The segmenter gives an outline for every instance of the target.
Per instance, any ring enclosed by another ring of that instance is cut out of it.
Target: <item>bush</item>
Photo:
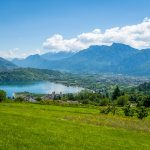
[[[137,103],[137,107],[143,106],[143,101],[138,101]]]
[[[109,99],[107,98],[105,98],[100,101],[100,106],[107,106],[109,103]]]
[[[53,100],[42,100],[41,99],[40,104],[47,105],[55,104],[56,102]]]
[[[129,96],[127,95],[123,95],[117,98],[117,105],[121,106],[125,106],[128,102],[129,100]]]
[[[16,102],[25,102],[26,100],[22,97],[18,97],[13,100]]]
[[[90,91],[86,90],[80,92],[79,93],[74,95],[74,100],[77,100],[81,102],[82,104],[82,101],[87,100],[90,102],[96,103],[99,104],[102,98],[103,98],[101,94],[99,93],[94,93]],[[67,100],[72,100],[70,99],[69,99]]]
[[[125,116],[132,116],[130,117],[134,116],[134,109],[132,109],[130,104],[127,104],[123,110],[124,110],[124,111]]]
[[[143,99],[143,106],[148,107],[150,107],[150,96],[145,96]]]
[[[109,106],[105,109],[100,110],[100,113],[107,114],[109,114],[111,111],[111,107]]]
[[[111,113],[110,112],[114,115],[116,114],[117,109],[115,105],[110,106],[110,105],[105,109],[100,110],[100,113],[107,114]]]
[[[114,103],[111,108],[111,111],[113,115],[115,115],[117,110],[117,108]]]
[[[91,102],[88,100],[84,100],[83,99],[82,104],[89,104]]]
[[[4,101],[5,99],[6,101],[6,96],[7,96],[6,92],[4,90],[0,90],[0,102]]]
[[[42,100],[41,97],[37,97],[35,100],[37,101],[41,101]]]
[[[137,117],[140,119],[142,119],[148,116],[148,110],[143,106],[142,106],[138,108],[137,111]]]

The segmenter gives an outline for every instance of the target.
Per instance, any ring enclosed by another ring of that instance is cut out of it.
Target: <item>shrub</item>
[[[105,109],[100,110],[100,113],[107,114],[111,113],[110,112],[114,115],[116,114],[117,109],[115,105],[110,106],[110,105]]]
[[[111,107],[109,105],[107,108],[100,110],[100,113],[107,114],[109,114],[111,111]]]
[[[109,99],[107,98],[105,98],[100,101],[100,106],[107,106],[109,103]]]
[[[37,97],[35,100],[37,101],[41,101],[42,100],[41,97]]]
[[[89,104],[91,102],[88,100],[84,100],[83,99],[82,104]]]
[[[124,110],[125,117],[126,116],[132,116],[130,117],[134,116],[134,109],[132,109],[130,104],[128,104],[124,107],[123,111]]]
[[[143,99],[143,105],[146,107],[150,107],[150,96],[145,96]]]
[[[138,108],[137,111],[137,117],[140,119],[142,119],[148,116],[148,110],[143,106],[142,106]]]
[[[4,90],[0,90],[0,102],[4,101],[5,99],[6,101],[6,95],[7,95],[5,91]]]
[[[16,102],[25,102],[26,100],[22,97],[18,97],[13,100]]]
[[[47,105],[55,104],[56,102],[53,100],[42,100],[41,99],[40,104]]]
[[[117,108],[114,103],[111,108],[111,111],[113,115],[115,115],[117,110]]]
[[[117,98],[117,105],[121,106],[125,106],[128,102],[129,100],[129,96],[127,95],[123,95]]]
[[[138,101],[137,103],[137,107],[143,106],[143,101]]]

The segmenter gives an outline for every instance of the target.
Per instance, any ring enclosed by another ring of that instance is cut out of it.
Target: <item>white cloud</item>
[[[40,50],[39,49],[35,50],[22,50],[18,48],[16,48],[8,50],[0,50],[0,57],[9,58],[24,58],[28,56],[29,55],[37,54],[41,54],[45,53],[49,51],[56,51],[54,52],[63,51],[79,51],[83,49],[87,48],[92,45],[110,45],[114,42],[118,43],[122,43],[130,45],[136,48],[142,49],[143,48],[150,48],[150,20],[147,16],[141,23],[134,25],[119,27],[110,28],[103,31],[100,29],[94,29],[93,31],[85,33],[82,33],[73,38],[67,39],[65,39],[62,35],[58,34],[56,34],[46,40],[43,44],[44,49]]]
[[[91,32],[81,34],[76,37],[69,39],[64,39],[62,35],[58,34],[56,34],[49,38],[43,43],[43,47],[52,51],[63,51],[61,50],[70,51],[78,51],[87,48],[92,45],[110,45],[114,42],[127,44],[136,48],[140,48],[138,49],[145,48],[150,48],[150,19],[146,17],[141,23],[134,25],[127,26],[121,27],[116,27],[108,29],[107,29],[103,32],[102,33],[101,29],[96,29]]]
[[[36,50],[28,50],[24,51],[19,49],[20,48],[13,48],[15,49],[5,50],[1,50],[0,53],[0,57],[9,58],[24,58],[28,56],[29,55],[37,54],[41,54],[42,51],[38,49]]]

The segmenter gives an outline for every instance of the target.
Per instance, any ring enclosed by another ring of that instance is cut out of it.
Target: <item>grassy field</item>
[[[119,116],[115,116],[99,114],[99,109],[95,108],[81,108],[47,105],[32,104],[6,103],[0,103],[0,150],[52,150],[93,150],[106,150],[104,149],[113,150],[131,149],[136,150],[150,150],[150,119],[142,120],[142,121],[135,118],[130,118]]]

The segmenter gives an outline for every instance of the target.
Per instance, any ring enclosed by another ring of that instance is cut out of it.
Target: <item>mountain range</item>
[[[49,66],[51,61],[57,61],[63,59],[68,58],[74,55],[76,53],[74,52],[66,52],[62,51],[57,53],[53,52],[46,53],[42,55],[34,54],[36,55],[31,55],[24,59],[13,59],[12,62],[13,63],[17,65],[17,66],[24,67],[29,67],[41,69],[50,69],[50,67]]]
[[[50,69],[63,71],[81,73],[114,73],[118,74],[137,75],[142,75],[149,76],[150,74],[150,49],[144,49],[142,50],[136,49],[128,45],[118,43],[114,43],[110,46],[103,45],[101,46],[91,46],[88,48],[75,53],[73,52],[66,52],[52,53],[50,52],[43,55],[31,55],[24,59],[16,59],[12,60],[11,64],[14,64],[20,67],[29,67],[41,69]]]

